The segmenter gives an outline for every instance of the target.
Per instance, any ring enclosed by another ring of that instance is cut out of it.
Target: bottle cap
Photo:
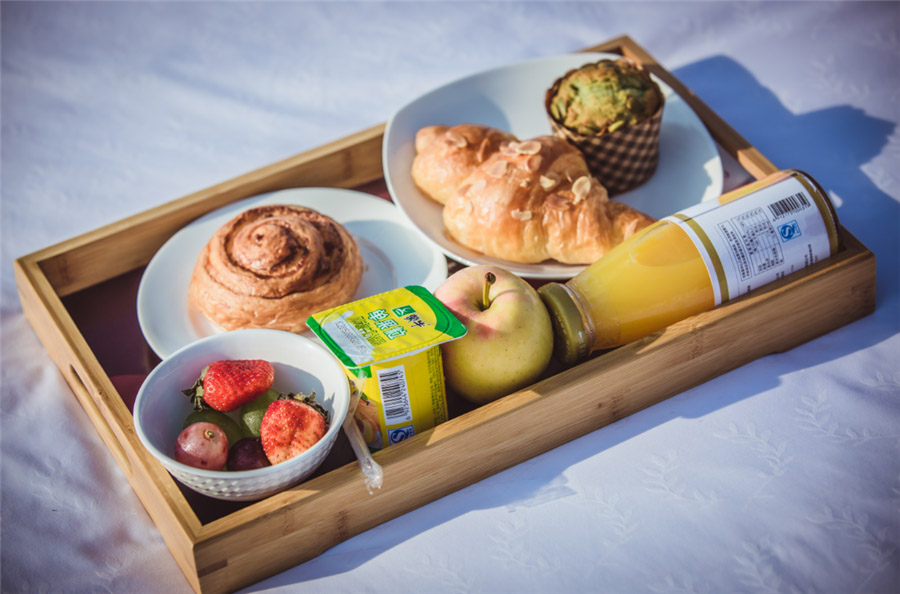
[[[554,331],[554,355],[559,361],[568,366],[574,365],[581,362],[587,358],[591,351],[592,343],[591,336],[586,326],[581,312],[571,293],[564,285],[557,283],[548,283],[539,288],[538,292],[549,312]]]

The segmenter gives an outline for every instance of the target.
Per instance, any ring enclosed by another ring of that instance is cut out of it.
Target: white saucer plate
[[[298,188],[279,191],[242,200],[211,212],[187,225],[176,233],[159,249],[145,269],[138,290],[137,311],[140,328],[149,346],[159,357],[164,358],[189,343],[222,331],[187,302],[187,295],[191,276],[197,259],[204,246],[220,227],[243,211],[253,207],[269,204],[293,204],[308,207],[333,218],[344,226],[359,244],[365,266],[362,281],[353,299],[359,299],[407,285],[421,285],[433,291],[448,276],[447,262],[442,252],[423,238],[389,201],[366,193],[334,188]]]

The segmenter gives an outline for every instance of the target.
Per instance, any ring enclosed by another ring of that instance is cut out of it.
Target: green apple
[[[484,404],[515,391],[536,381],[548,366],[553,348],[553,330],[547,310],[535,289],[523,279],[503,268],[489,265],[478,265],[459,270],[448,278],[433,293],[467,328],[468,332],[464,337],[441,345],[446,384],[452,391],[477,404]]]

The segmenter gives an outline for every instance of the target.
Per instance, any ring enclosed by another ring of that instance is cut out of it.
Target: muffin
[[[647,181],[655,172],[659,157],[659,141],[664,101],[663,93],[647,72],[638,65],[625,58],[615,60],[605,59],[584,65],[567,73],[555,81],[545,95],[545,107],[554,132],[574,145],[584,153],[590,169],[612,195],[628,191]]]

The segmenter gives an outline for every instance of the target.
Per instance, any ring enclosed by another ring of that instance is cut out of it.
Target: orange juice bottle
[[[838,222],[833,206],[817,182],[803,172],[787,169],[725,194],[717,200],[699,204],[647,226],[564,284],[550,283],[538,289],[554,324],[556,358],[569,366],[586,359],[592,351],[624,345],[692,315],[702,312],[834,254],[838,248]]]

